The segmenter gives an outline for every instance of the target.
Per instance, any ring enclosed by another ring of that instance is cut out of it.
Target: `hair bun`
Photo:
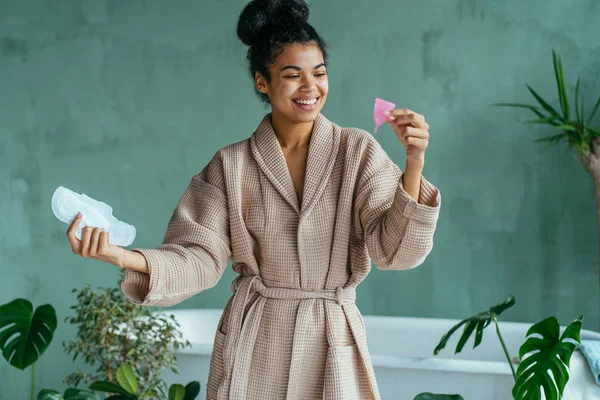
[[[277,19],[289,19],[307,22],[309,15],[309,8],[305,1],[301,0],[252,0],[246,6],[241,13],[238,21],[237,34],[240,40],[246,45],[250,46],[260,31],[270,20]]]

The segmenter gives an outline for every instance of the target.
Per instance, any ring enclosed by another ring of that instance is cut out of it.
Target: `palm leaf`
[[[559,324],[555,317],[550,317],[537,323],[530,328],[526,334],[528,338],[519,351],[519,355],[522,360],[517,371],[517,379],[512,391],[515,400],[530,399],[540,399],[542,388],[546,399],[559,399],[569,378],[567,370],[571,356],[576,347],[571,341],[580,342],[580,332],[582,324],[582,315],[568,326],[559,339]],[[541,337],[530,336],[534,334],[540,335]],[[523,357],[531,352],[527,358]]]
[[[476,334],[473,348],[476,348],[481,342],[483,334],[483,329],[487,327],[490,324],[494,317],[499,315],[504,311],[514,305],[516,301],[513,295],[511,295],[503,302],[491,307],[488,311],[479,313],[463,320],[454,326],[445,334],[443,336],[434,351],[434,355],[437,355],[446,345],[449,339],[455,331],[456,331],[463,325],[465,325],[462,335],[456,347],[455,354],[460,352],[468,340],[471,335],[475,330]]]
[[[530,105],[514,103],[496,103],[493,105],[500,106],[508,107],[525,108],[529,109],[541,118],[546,118],[538,109],[537,107]]]
[[[39,306],[34,313],[32,303],[25,299],[20,298],[4,305],[0,306],[0,347],[6,360],[16,368],[23,370],[37,361],[50,345],[57,326],[57,319],[55,309],[49,304]],[[18,336],[13,337],[16,333]]]
[[[598,131],[592,128],[588,127],[585,128],[590,131],[590,132],[594,134],[594,136],[600,136],[600,131]]]
[[[560,124],[560,123],[556,121],[556,117],[552,116],[550,117],[546,117],[538,119],[525,121],[525,123],[536,124],[549,124],[555,126],[561,125]]]
[[[569,120],[570,114],[568,99],[562,66],[562,62],[559,55],[558,56],[553,49],[553,58],[555,74],[559,95],[559,99],[564,118],[567,122]]]
[[[594,116],[600,105],[600,97],[599,97],[597,102],[587,122],[587,124],[588,126],[591,122]]]
[[[526,85],[528,89],[536,99],[542,106],[542,107],[552,115],[564,122],[565,122],[563,117],[551,106],[544,100],[539,96],[535,90],[528,85]]]
[[[556,126],[556,128],[562,130],[566,131],[575,132],[577,131],[577,128],[572,125],[564,124],[566,125],[560,125]]]
[[[534,140],[536,141],[534,142],[549,142],[549,144],[555,144],[559,143],[562,139],[567,137],[564,133],[560,133],[560,134],[550,136]]]

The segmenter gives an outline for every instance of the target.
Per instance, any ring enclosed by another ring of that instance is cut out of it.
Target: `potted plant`
[[[553,64],[560,106],[560,110],[555,109],[532,88],[526,84],[527,88],[538,104],[534,105],[515,103],[499,103],[495,105],[528,109],[537,117],[525,122],[531,124],[546,124],[559,133],[535,140],[538,142],[544,142],[550,145],[558,144],[565,140],[569,148],[575,147],[580,161],[586,171],[591,175],[594,185],[594,195],[596,207],[598,238],[600,243],[600,128],[592,128],[590,125],[600,105],[600,97],[596,102],[589,116],[586,119],[584,107],[584,99],[579,93],[580,79],[577,79],[574,96],[574,113],[571,112],[561,58],[553,50]],[[598,266],[600,271],[600,258]]]
[[[9,303],[0,306],[0,348],[4,357],[12,366],[21,370],[31,366],[30,399],[35,400],[35,364],[48,348],[53,338],[57,325],[57,318],[55,310],[50,304],[39,306],[34,313],[31,301],[22,298],[18,298]]]
[[[67,354],[73,354],[73,362],[80,356],[87,365],[97,366],[96,374],[85,373],[79,370],[66,377],[64,382],[71,386],[77,387],[81,382],[100,381],[115,382],[115,369],[126,363],[131,365],[138,373],[137,377],[140,390],[140,399],[160,395],[167,397],[166,384],[162,378],[163,369],[170,368],[175,374],[179,372],[176,357],[172,351],[190,345],[189,341],[182,339],[182,334],[178,329],[179,325],[174,317],[152,312],[149,307],[140,306],[129,302],[118,288],[93,288],[88,285],[81,290],[73,289],[77,298],[77,304],[71,307],[75,312],[75,316],[65,318],[65,321],[74,325],[78,328],[76,339],[67,343],[63,342],[63,346]]]
[[[91,391],[105,392],[111,394],[108,400],[136,400],[146,398],[147,393],[140,392],[137,377],[131,364],[125,363],[120,366],[116,372],[117,383],[109,381],[97,381],[92,383],[89,387]],[[63,397],[57,391],[49,389],[43,389],[38,395],[37,400],[101,400],[101,398],[94,392],[72,388],[68,388]],[[192,400],[196,398],[200,390],[200,384],[196,381],[192,381],[188,385],[174,384],[169,387],[167,400]]]
[[[492,307],[487,311],[481,312],[459,322],[443,335],[439,343],[433,351],[436,356],[446,345],[448,340],[460,327],[464,325],[463,331],[455,349],[455,355],[461,351],[474,332],[474,349],[482,343],[484,329],[494,321],[497,335],[511,369],[515,383],[512,390],[513,398],[517,400],[534,400],[541,399],[540,387],[542,386],[546,400],[559,399],[569,378],[568,370],[570,359],[576,347],[576,343],[580,343],[580,335],[583,315],[567,326],[563,334],[559,335],[560,326],[556,318],[552,316],[533,325],[526,333],[527,340],[519,348],[519,365],[516,371],[501,334],[498,322],[498,316],[507,309],[513,306],[516,301],[514,296],[509,296],[505,301]],[[445,395],[427,394],[431,397],[418,397],[424,394],[420,394],[415,400],[422,400],[429,399],[434,400],[451,399]],[[541,339],[532,335],[541,335]]]
[[[89,391],[70,386],[63,395],[54,390],[44,389],[39,392],[37,398],[47,400],[99,400],[98,395],[93,392],[118,386],[128,394],[118,392],[112,400],[162,398],[188,400],[194,399],[200,391],[200,384],[194,380],[187,385],[171,385],[167,392],[166,384],[160,376],[165,367],[178,373],[177,360],[171,350],[190,345],[188,341],[183,341],[174,317],[151,313],[147,308],[135,305],[127,301],[118,289],[102,289],[94,291],[89,285],[78,292],[78,304],[72,307],[76,310],[76,317],[67,317],[67,321],[80,327],[75,341],[63,345],[68,353],[74,352],[73,362],[80,354],[91,366],[96,362],[101,363],[96,375],[79,372],[69,375],[66,380],[68,385],[79,384],[82,380],[93,381]],[[51,344],[57,325],[56,310],[49,304],[41,305],[34,311],[30,301],[20,298],[0,306],[0,349],[5,359],[13,366],[22,370],[31,366],[31,380],[30,399],[35,400],[35,364]],[[180,397],[183,388],[184,397]],[[134,370],[139,372],[137,377]]]

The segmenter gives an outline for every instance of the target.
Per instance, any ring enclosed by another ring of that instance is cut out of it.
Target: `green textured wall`
[[[431,140],[424,175],[441,189],[443,201],[433,252],[423,266],[407,272],[373,272],[359,289],[358,305],[364,314],[460,318],[482,310],[514,293],[518,304],[505,314],[508,321],[536,321],[555,314],[564,325],[584,313],[584,327],[595,329],[599,324],[597,235],[591,180],[573,153],[564,147],[547,148],[532,141],[551,132],[544,127],[521,124],[530,114],[490,106],[499,101],[530,102],[526,82],[557,105],[551,59],[552,47],[562,55],[570,89],[579,75],[589,112],[592,100],[600,95],[600,7],[597,0],[409,1],[326,0],[313,3],[310,21],[330,44],[330,94],[323,113],[337,124],[372,130],[372,106],[377,96],[425,114],[430,125]],[[112,204],[117,217],[138,227],[137,247],[153,248],[159,244],[174,207],[194,174],[200,171],[217,149],[250,136],[266,111],[255,97],[245,67],[245,48],[235,37],[235,24],[245,1],[195,1],[91,0],[83,1],[1,0],[0,5],[0,305],[22,296],[39,305],[50,302],[57,310],[60,322],[53,344],[37,365],[38,387],[65,388],[60,381],[76,369],[62,350],[61,341],[73,339],[74,330],[63,322],[75,300],[70,289],[88,284],[114,286],[120,273],[114,266],[73,256],[65,236],[66,226],[53,217],[49,200],[59,184]],[[0,399],[27,399],[29,371],[19,372],[0,359]],[[228,285],[233,276],[230,269],[217,287],[182,303],[176,307],[222,307],[230,294]],[[402,169],[405,151],[387,126],[376,137]]]

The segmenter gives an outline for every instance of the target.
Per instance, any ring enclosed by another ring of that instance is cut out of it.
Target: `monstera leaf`
[[[526,334],[528,338],[519,351],[519,355],[522,361],[517,370],[517,379],[512,391],[515,400],[528,399],[541,399],[541,388],[543,388],[546,399],[558,399],[562,394],[565,386],[569,378],[567,370],[571,356],[576,347],[571,341],[580,343],[580,333],[583,318],[581,315],[564,330],[563,335],[559,337],[559,325],[556,317],[550,317],[532,326]],[[526,358],[523,357],[528,353],[533,353]],[[541,338],[532,335],[539,334]]]
[[[422,393],[418,395],[412,400],[464,400],[462,396],[458,395],[439,394],[427,393]]]
[[[449,330],[441,339],[434,351],[434,355],[437,355],[446,345],[451,335],[463,325],[465,325],[462,335],[455,350],[455,354],[461,351],[471,335],[475,330],[475,339],[473,348],[476,348],[482,342],[483,331],[491,322],[495,318],[507,309],[513,306],[516,302],[515,297],[511,295],[503,302],[491,307],[488,311],[479,313],[461,321]]]
[[[42,389],[38,394],[36,399],[39,400],[61,400],[65,399],[63,397],[58,391],[50,389]]]
[[[50,344],[57,326],[56,312],[52,306],[48,304],[43,305],[37,308],[34,314],[32,303],[25,299],[17,299],[0,307],[0,348],[5,359],[14,367],[23,370],[37,361],[46,350]]]

